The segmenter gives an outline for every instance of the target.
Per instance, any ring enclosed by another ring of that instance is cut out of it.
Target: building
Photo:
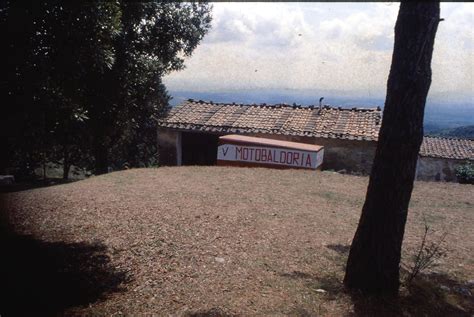
[[[324,106],[311,106],[307,107],[286,105],[270,105],[262,104],[258,105],[230,104],[189,100],[172,108],[165,118],[158,120],[158,141],[160,165],[214,165],[216,161],[218,137],[227,134],[238,134],[320,145],[324,146],[325,151],[322,169],[362,174],[369,174],[375,152],[382,116],[381,108],[347,108]],[[435,138],[425,138],[420,155],[418,170],[419,179],[453,180],[454,168],[466,160],[473,160],[473,141]]]
[[[171,110],[165,118],[158,121],[158,140],[160,151],[160,165],[215,165],[218,136],[229,134],[242,134],[311,144],[322,145],[325,149],[323,169],[343,170],[354,172],[366,173],[370,171],[381,121],[381,112],[379,108],[367,109],[356,108],[348,109],[325,106],[321,107],[307,107],[283,105],[258,105],[226,104],[189,100]]]
[[[419,158],[417,164],[417,180],[442,181],[456,181],[455,168],[469,161],[474,162],[474,140],[433,137],[424,137],[424,139],[420,149]]]

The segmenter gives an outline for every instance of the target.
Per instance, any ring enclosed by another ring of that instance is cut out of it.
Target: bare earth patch
[[[28,278],[10,277],[10,285],[17,285],[9,303],[2,303],[8,312],[26,308],[15,305],[16,296],[27,292],[31,298],[42,298],[29,306],[50,313],[81,314],[144,314],[202,316],[249,315],[294,316],[333,315],[364,315],[379,311],[377,307],[344,292],[341,285],[348,249],[358,221],[365,195],[368,178],[313,171],[210,167],[177,167],[153,169],[139,169],[117,172],[73,183],[1,195],[5,214],[13,232],[9,237],[16,247],[8,249],[11,260],[3,268],[27,271],[34,268],[31,278],[38,284],[51,285],[31,290]],[[407,306],[402,309],[385,305],[384,309],[394,315],[441,312],[468,317],[474,313],[473,288],[466,283],[474,278],[474,206],[473,186],[444,183],[416,182],[404,242],[405,261],[414,252],[423,232],[423,218],[438,232],[448,231],[448,255],[436,269],[437,286],[446,288],[420,297],[404,297],[396,305]],[[427,301],[426,295],[440,306],[431,311],[419,303]],[[31,250],[27,254],[17,250]]]

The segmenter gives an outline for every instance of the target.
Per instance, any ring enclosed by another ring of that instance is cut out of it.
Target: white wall
[[[432,181],[442,181],[457,182],[455,171],[456,167],[465,164],[465,161],[461,160],[457,160],[440,158],[423,157],[419,157],[417,165],[417,180]]]

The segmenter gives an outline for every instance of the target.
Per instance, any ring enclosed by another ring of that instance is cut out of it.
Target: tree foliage
[[[468,161],[466,163],[458,166],[455,170],[456,175],[460,184],[474,184],[474,164]]]
[[[133,2],[120,1],[104,2],[44,2],[20,3],[5,1],[0,6],[0,27],[5,46],[6,58],[2,60],[1,93],[5,105],[2,120],[2,146],[10,154],[2,159],[1,168],[12,167],[27,174],[44,161],[61,161],[66,169],[72,164],[95,169],[96,173],[105,173],[110,165],[118,167],[126,162],[131,166],[145,166],[153,163],[156,150],[155,117],[160,116],[167,107],[170,99],[161,78],[170,72],[184,69],[184,58],[189,57],[210,28],[210,5],[201,3]]]

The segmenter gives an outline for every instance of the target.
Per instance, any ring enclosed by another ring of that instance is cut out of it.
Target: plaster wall
[[[463,165],[466,161],[459,160],[440,158],[423,157],[419,157],[417,164],[417,180],[430,181],[441,181],[456,182],[457,178],[455,174],[455,170],[458,166]]]
[[[375,154],[376,142],[372,141],[363,141],[319,138],[300,136],[294,136],[271,134],[263,134],[256,133],[244,135],[262,137],[273,139],[320,145],[324,146],[324,159],[322,167],[323,170],[332,170],[365,175],[369,175],[372,165],[373,159]],[[180,135],[179,131],[168,129],[158,129],[158,140],[160,165],[180,165],[178,162],[179,155],[176,154],[181,152]],[[215,133],[213,135],[225,135]],[[206,135],[212,133],[202,133]]]
[[[365,175],[370,174],[377,142],[367,141],[345,140],[339,139],[319,138],[300,136],[270,135],[260,134],[255,134],[253,135],[274,139],[312,144],[320,145],[324,146],[324,158],[322,166],[322,170],[332,170],[358,174]]]

